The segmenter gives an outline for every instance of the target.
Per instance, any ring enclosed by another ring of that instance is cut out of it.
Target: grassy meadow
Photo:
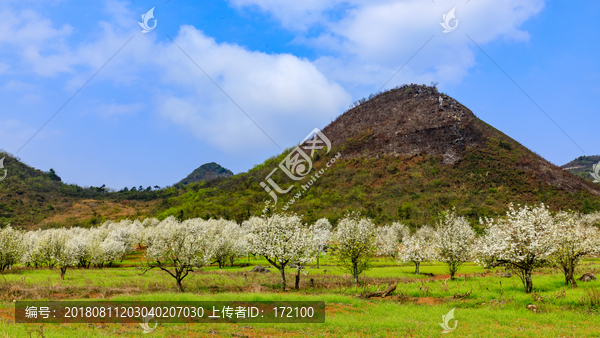
[[[538,270],[534,275],[534,292],[526,295],[519,277],[504,278],[502,270],[490,271],[473,264],[464,265],[455,280],[449,280],[444,264],[438,263],[422,264],[421,272],[435,275],[414,275],[414,265],[399,265],[389,258],[375,258],[372,268],[361,277],[361,285],[354,285],[350,276],[340,269],[327,257],[322,257],[320,268],[308,267],[302,277],[299,291],[293,288],[294,270],[287,273],[288,292],[280,292],[280,275],[273,267],[270,273],[249,272],[256,265],[269,266],[266,261],[250,258],[240,259],[231,267],[210,266],[194,271],[183,282],[185,293],[177,292],[174,279],[160,270],[143,271],[138,267],[141,251],[130,255],[117,266],[99,269],[69,269],[64,280],[60,280],[58,270],[16,267],[0,275],[0,337],[102,337],[139,336],[143,330],[136,324],[14,324],[14,300],[108,299],[113,300],[248,301],[271,300],[326,301],[326,322],[322,324],[162,324],[149,336],[166,337],[421,337],[445,336],[439,324],[446,313],[454,307],[458,327],[446,336],[473,337],[600,337],[600,281],[580,282],[577,289],[565,288],[562,274],[557,269],[547,268]],[[383,299],[375,297],[366,299],[360,296],[369,291],[383,290],[396,282],[398,287],[393,294]],[[599,273],[600,259],[587,259],[581,265],[580,272]],[[535,305],[535,311],[528,309],[527,305]]]

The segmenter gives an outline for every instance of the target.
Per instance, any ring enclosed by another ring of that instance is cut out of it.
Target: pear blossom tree
[[[300,217],[294,214],[287,215],[274,213],[270,216],[264,215],[260,217],[252,217],[244,224],[248,232],[247,238],[249,251],[257,255],[263,256],[268,262],[280,271],[281,279],[281,287],[285,292],[286,284],[285,268],[290,264],[294,264],[298,271],[296,279],[299,284],[299,271],[302,269],[297,266],[302,266],[312,261],[316,253],[316,244],[314,237],[313,229],[302,224]]]
[[[600,211],[596,211],[596,212],[588,214],[579,215],[580,223],[587,226],[595,226],[600,227]]]
[[[30,232],[26,238],[26,242],[29,248],[23,256],[24,261],[37,267],[45,265],[51,268],[55,266],[59,266],[61,279],[64,279],[68,267],[74,266],[78,263],[77,254],[77,242],[73,240],[75,233],[70,230],[63,228],[57,229],[39,230],[34,232]]]
[[[553,234],[556,250],[552,258],[552,262],[561,267],[564,274],[566,287],[570,284],[573,288],[578,287],[574,277],[575,270],[581,259],[585,256],[600,253],[600,233],[596,227],[586,224],[586,219],[580,215],[568,212],[561,212],[555,216],[556,224]]]
[[[532,271],[537,268],[546,265],[556,251],[555,232],[555,221],[545,204],[534,207],[525,206],[516,209],[511,205],[505,219],[486,219],[481,221],[485,228],[485,235],[477,241],[476,250],[479,263],[490,267],[499,266],[505,266],[516,273],[521,278],[526,293],[533,292]]]
[[[26,251],[26,248],[24,240],[24,235],[21,231],[14,229],[9,225],[3,229],[0,229],[0,272],[10,268],[15,264],[19,262]]]
[[[335,244],[333,247],[335,256],[338,260],[342,267],[352,275],[355,283],[358,283],[358,276],[370,268],[370,262],[376,250],[375,241],[376,243],[376,232],[374,223],[368,218],[360,217],[360,213],[349,213],[343,218],[338,223],[334,237]]]
[[[399,247],[403,240],[410,235],[410,231],[407,226],[399,222],[395,222],[391,225],[387,225],[377,228],[377,238],[376,240],[377,254],[383,256],[390,256],[394,258],[397,258]]]
[[[107,253],[107,244],[104,244],[104,242],[107,238],[109,234],[109,230],[106,228],[99,227],[97,228],[91,228],[87,234],[88,244],[88,248],[87,253],[89,256],[89,265],[93,265],[97,267],[102,267],[109,260],[109,256],[113,256]]]
[[[50,229],[46,230],[38,230],[34,232],[30,232],[27,237],[28,243],[28,251],[25,256],[28,262],[36,267],[40,266],[46,266],[50,268],[54,267],[56,263],[54,256],[55,251],[54,246],[53,235],[56,229]]]
[[[316,264],[317,269],[320,268],[319,264],[319,260],[320,254],[326,250],[330,239],[332,235],[332,226],[327,218],[320,218],[314,225],[314,232],[316,244],[317,245]]]
[[[147,267],[144,272],[154,268],[158,268],[167,273],[176,280],[176,284],[180,291],[184,292],[182,281],[195,268],[199,268],[209,263],[213,255],[206,228],[202,224],[202,220],[196,219],[179,222],[175,217],[169,217],[152,229],[152,234],[148,234],[152,239],[149,243],[146,251]]]
[[[233,263],[236,257],[243,253],[243,248],[240,242],[243,236],[241,227],[235,222],[222,219],[217,220],[211,219],[212,220],[205,221],[213,249],[214,254],[212,260],[217,263],[220,269],[222,269],[228,261],[233,267]]]
[[[53,258],[60,271],[60,277],[63,281],[68,268],[78,264],[77,254],[77,240],[82,239],[79,237],[75,237],[73,232],[64,228],[53,230],[51,238],[50,236],[51,245],[53,252]]]
[[[33,265],[36,269],[40,265],[41,265],[36,248],[38,244],[39,237],[41,236],[41,230],[39,229],[35,231],[29,231],[24,234],[23,239],[24,244],[26,248],[24,253],[21,259],[23,263],[29,266]]]
[[[145,239],[146,241],[145,234],[146,234],[148,229],[152,229],[157,226],[160,222],[158,219],[154,218],[147,218],[142,221],[142,227],[136,237],[138,246],[141,250],[143,244],[144,246],[145,244]]]
[[[70,230],[72,234],[73,248],[78,267],[89,268],[91,261],[91,256],[92,248],[90,244],[90,234],[91,230],[83,228],[71,228]]]
[[[470,261],[472,257],[472,251],[474,242],[476,235],[468,221],[465,217],[458,216],[454,210],[445,212],[435,232],[433,244],[436,251],[438,259],[446,264],[451,277],[449,278],[453,279],[460,266],[466,262]]]
[[[405,237],[402,243],[399,247],[397,256],[397,260],[402,263],[411,262],[415,264],[415,274],[420,274],[420,263],[427,262],[436,259],[436,253],[433,246],[434,229],[426,225],[417,230],[416,234]]]

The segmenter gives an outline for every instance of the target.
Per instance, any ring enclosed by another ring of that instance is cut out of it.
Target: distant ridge
[[[184,179],[179,182],[178,185],[185,185],[193,183],[200,182],[210,181],[220,177],[229,177],[233,176],[233,172],[229,170],[214,162],[210,162],[202,165],[196,169]]]
[[[590,174],[593,170],[593,165],[594,165],[600,162],[600,155],[594,155],[590,156],[581,156],[570,162],[560,167],[568,171],[574,175],[584,178],[584,179],[592,181],[593,179]]]

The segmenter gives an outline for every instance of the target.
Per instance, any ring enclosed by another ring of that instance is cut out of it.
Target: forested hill
[[[276,206],[281,211],[287,204],[288,210],[303,215],[307,223],[326,216],[333,223],[348,211],[360,211],[381,224],[399,220],[413,227],[434,222],[441,211],[453,208],[476,224],[479,217],[503,215],[510,203],[531,204],[544,203],[555,209],[569,209],[587,212],[600,210],[600,186],[576,176],[550,163],[506,135],[479,119],[467,108],[451,97],[437,91],[435,87],[407,85],[356,102],[353,107],[322,130],[333,146],[328,153],[323,149],[314,154],[312,171],[304,180],[292,181],[279,169],[271,178],[283,188],[294,186],[288,194],[279,194]],[[220,217],[242,221],[252,215],[259,215],[271,197],[260,185],[294,148],[291,148],[242,174],[158,189],[149,187],[135,190],[107,191],[102,187],[84,188],[59,182],[52,174],[33,169],[7,156],[8,169],[17,164],[23,174],[11,174],[0,183],[1,212],[0,225],[9,222],[23,227],[93,225],[108,219],[176,216],[180,219]],[[330,161],[339,154],[335,163]]]
[[[583,178],[590,181],[593,181],[593,177],[589,174],[593,172],[593,166],[600,162],[600,155],[596,155],[592,156],[582,156],[560,167],[570,172],[575,175]]]
[[[195,170],[191,173],[184,179],[177,184],[180,185],[184,185],[197,182],[209,181],[215,179],[219,177],[229,177],[233,176],[233,172],[229,170],[214,162],[204,164]]]
[[[52,168],[47,172],[33,168],[11,154],[0,151],[0,159],[4,158],[3,164],[4,168],[0,169],[0,178],[6,173],[6,178],[0,182],[0,228],[9,224],[15,227],[22,228],[73,226],[91,226],[109,219],[132,217],[138,217],[148,214],[160,201],[178,194],[179,190],[173,188],[157,190],[153,187],[126,189],[117,192],[109,190],[106,186],[96,187],[82,187],[75,184],[64,184],[58,174]]]

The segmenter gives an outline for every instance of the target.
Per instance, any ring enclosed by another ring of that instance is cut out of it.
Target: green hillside
[[[560,167],[570,172],[574,175],[585,179],[590,181],[594,180],[590,174],[593,170],[593,165],[594,165],[600,162],[600,155],[596,155],[592,156],[581,156],[574,160]]]
[[[58,174],[51,169],[47,172],[33,168],[24,163],[18,158],[6,152],[0,152],[0,159],[4,158],[4,168],[7,172],[6,178],[0,182],[0,228],[10,224],[16,227],[30,228],[39,226],[43,227],[60,226],[89,226],[98,224],[108,219],[131,217],[139,217],[148,213],[159,200],[178,195],[179,191],[174,188],[154,190],[150,187],[141,189],[135,188],[131,190],[112,191],[105,187],[82,187],[75,184],[66,184],[62,182]],[[1,170],[0,175],[5,173]]]
[[[423,154],[407,157],[394,157],[342,159],[337,162],[303,194],[289,209],[305,216],[305,221],[312,222],[324,216],[334,222],[348,210],[359,210],[380,224],[400,220],[413,227],[434,222],[440,212],[455,207],[461,215],[467,215],[474,223],[481,217],[497,216],[505,212],[510,202],[526,204],[545,203],[556,209],[569,209],[587,212],[600,210],[600,198],[586,191],[569,192],[538,180],[535,174],[518,169],[519,164],[528,156],[518,149],[507,150],[501,141],[491,141],[487,149],[469,149],[466,158],[453,166],[445,165],[441,156],[430,156]],[[181,195],[162,202],[156,215],[162,218],[172,215],[183,219],[194,217],[221,217],[242,221],[250,215],[260,214],[267,200],[272,200],[259,184],[285,157],[285,153],[278,157],[270,159],[246,173],[205,183],[197,183],[186,187],[187,191]],[[276,207],[280,209],[302,189],[300,183],[296,183],[294,189],[279,199]],[[321,156],[314,164],[314,172],[322,169],[333,153],[344,152],[343,147]],[[274,181],[285,181],[284,176],[277,176]]]

